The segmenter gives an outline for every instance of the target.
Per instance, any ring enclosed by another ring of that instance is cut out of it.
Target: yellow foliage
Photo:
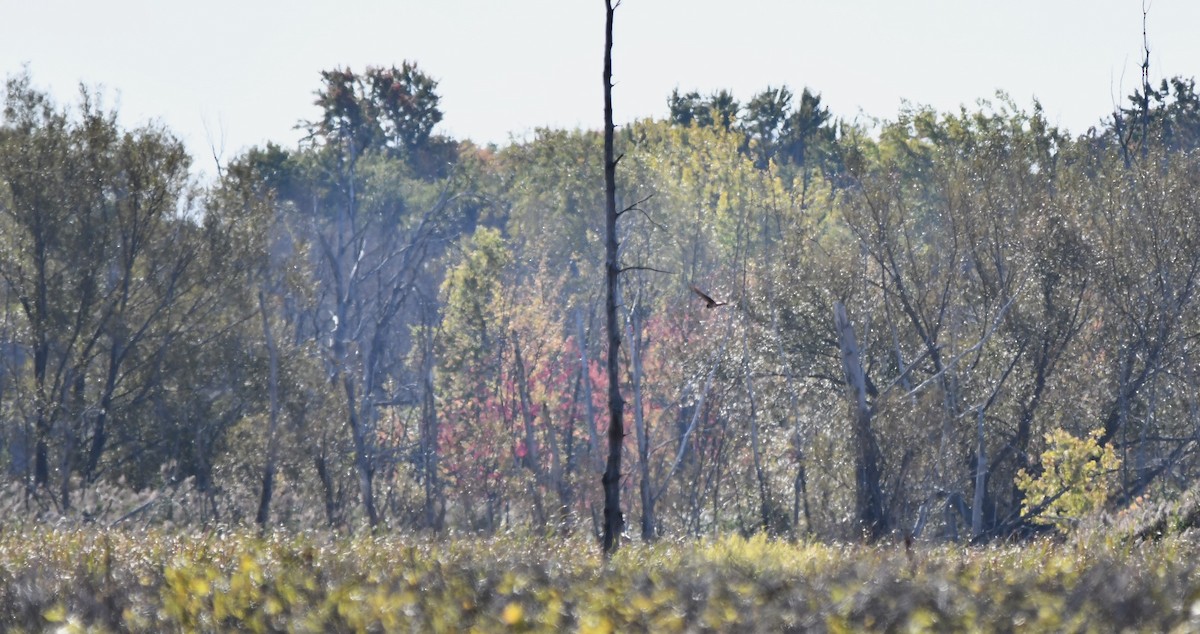
[[[505,606],[501,615],[501,621],[510,626],[516,625],[522,622],[524,615],[524,611],[519,602],[511,602]]]
[[[591,542],[509,538],[435,541],[402,536],[346,537],[261,537],[233,532],[219,537],[113,534],[112,564],[107,573],[85,562],[99,541],[84,533],[0,534],[0,580],[11,579],[16,569],[44,571],[33,591],[11,595],[11,585],[0,584],[7,611],[0,611],[0,631],[405,631],[452,632],[513,630],[534,632],[839,631],[1080,631],[1100,621],[1113,629],[1167,631],[1193,622],[1194,580],[1200,576],[1200,541],[1174,536],[1130,550],[1099,542],[1081,550],[1074,542],[1044,541],[1021,545],[924,549],[919,571],[895,544],[877,546],[792,543],[758,536],[629,545],[606,563]],[[113,610],[94,611],[88,591],[106,593]],[[31,597],[46,598],[31,610],[18,603]],[[17,614],[32,615],[33,621],[14,621]]]
[[[1061,531],[1067,531],[1081,519],[1100,510],[1105,502],[1121,462],[1111,446],[1100,447],[1098,443],[1099,429],[1085,438],[1076,438],[1061,428],[1045,435],[1047,448],[1041,455],[1042,473],[1036,478],[1022,469],[1016,477],[1016,485],[1024,494],[1023,514],[1038,523],[1055,526]]]
[[[65,621],[67,617],[67,613],[65,607],[60,603],[54,605],[43,613],[43,618],[52,623],[57,623]]]

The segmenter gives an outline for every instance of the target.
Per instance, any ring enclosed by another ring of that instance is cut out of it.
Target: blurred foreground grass
[[[277,533],[264,538],[241,531],[197,533],[34,528],[5,530],[0,537],[0,631],[250,631],[351,632],[580,631],[584,632],[783,631],[1200,631],[1200,540],[1190,532],[1147,543],[1099,538],[980,547],[919,547],[908,553],[898,543],[869,546],[789,543],[758,538],[628,545],[607,565],[591,541],[517,538],[437,540],[393,535],[375,537]]]

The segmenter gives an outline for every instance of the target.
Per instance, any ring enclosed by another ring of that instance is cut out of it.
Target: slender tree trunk
[[[525,454],[523,458],[525,465],[534,475],[534,480],[531,489],[531,497],[534,508],[535,522],[538,529],[544,531],[547,521],[542,493],[544,482],[534,425],[534,417],[532,412],[525,367],[517,335],[513,332],[513,345],[521,410],[524,427],[524,434]]]
[[[113,341],[109,351],[109,361],[103,396],[101,398],[93,430],[93,434],[83,475],[83,482],[88,483],[94,481],[96,471],[105,448],[107,439],[106,428],[107,416],[112,407],[112,397],[114,393],[120,364],[120,354],[117,343]]]
[[[335,379],[340,378],[346,401],[346,409],[347,423],[353,444],[354,462],[360,496],[371,527],[375,528],[378,524],[378,517],[373,495],[373,462],[370,452],[370,442],[364,422],[359,414],[357,392],[349,365],[349,356],[346,343],[347,315],[346,301],[339,297],[338,306],[338,317],[333,336],[333,350],[338,366],[335,370]]]
[[[793,505],[791,517],[792,523],[792,538],[796,538],[801,534],[797,527],[802,509],[805,521],[805,527],[804,532],[810,536],[813,532],[813,527],[807,485],[805,462],[802,450],[797,447],[796,452],[798,465],[796,476],[793,482]],[[798,437],[797,442],[801,442]]]
[[[435,366],[433,352],[433,331],[431,323],[426,323],[422,336],[423,356],[422,384],[423,388],[422,413],[419,443],[422,477],[424,492],[424,511],[426,527],[436,532],[441,532],[445,506],[438,472],[439,454],[438,442],[439,430],[434,389],[434,376]]]
[[[33,315],[27,315],[30,319],[35,342],[34,354],[34,377],[37,402],[36,407],[36,416],[34,429],[36,438],[34,480],[35,487],[49,487],[49,459],[48,438],[52,425],[52,418],[49,411],[49,387],[47,383],[47,373],[49,362],[50,345],[47,332],[48,299],[47,242],[45,231],[41,230],[41,223],[37,223],[38,230],[34,232],[36,274],[35,278],[36,292]]]
[[[610,556],[618,547],[618,541],[624,527],[624,518],[620,504],[621,459],[624,436],[624,402],[620,391],[619,354],[621,335],[618,320],[618,292],[619,276],[615,171],[618,158],[614,157],[614,129],[612,107],[612,34],[614,7],[612,0],[605,0],[606,10],[605,44],[603,77],[604,91],[604,149],[606,248],[606,315],[608,398],[610,418],[608,433],[608,454],[605,471],[602,481],[605,497],[604,513],[603,552]]]
[[[985,430],[985,419],[986,407],[981,406],[977,414],[977,439],[975,485],[972,508],[971,528],[973,537],[978,538],[982,536],[984,528],[984,511],[988,474],[988,463]]]
[[[651,478],[649,466],[649,446],[648,431],[645,424],[641,386],[642,380],[642,361],[641,328],[642,324],[637,307],[630,312],[631,332],[630,345],[632,369],[632,387],[634,403],[634,416],[638,450],[639,466],[639,489],[642,507],[641,528],[641,537],[645,542],[653,541],[656,537],[655,499],[652,493]]]
[[[62,428],[63,444],[63,454],[61,463],[60,484],[59,494],[60,498],[61,511],[66,512],[70,507],[70,479],[73,468],[73,459],[76,449],[77,441],[73,427],[69,424],[64,424]]]
[[[576,312],[576,323],[581,366],[580,373],[580,378],[583,390],[583,398],[587,419],[589,468],[594,468],[597,473],[603,473],[605,466],[600,454],[596,426],[596,417],[590,373],[590,366],[587,354],[587,340],[581,312]]]
[[[266,457],[263,472],[259,506],[256,521],[261,528],[265,528],[269,518],[278,450],[277,430],[280,406],[278,389],[279,377],[279,364],[278,351],[270,323],[265,295],[260,289],[258,296],[264,339],[268,354],[269,369],[268,386],[269,406]]]
[[[46,368],[48,361],[48,344],[39,343],[34,352],[35,379],[37,404],[34,429],[35,433],[34,486],[39,487],[49,486],[49,457],[48,438],[52,425],[52,421],[48,411],[49,405],[48,390],[46,384]]]
[[[856,499],[856,513],[859,525],[866,538],[876,540],[887,532],[888,526],[881,484],[879,448],[871,427],[871,413],[866,398],[867,391],[860,355],[853,328],[847,316],[845,306],[838,301],[835,305],[835,323],[838,334],[842,361],[849,395],[854,407],[853,440],[855,447]]]
[[[343,377],[343,385],[346,395],[348,405],[349,423],[354,444],[355,464],[358,477],[360,495],[368,517],[369,525],[373,528],[378,527],[379,519],[373,495],[373,483],[374,467],[369,447],[371,442],[367,435],[364,423],[359,415],[358,409],[354,406],[356,394],[352,380],[348,375]]]
[[[335,528],[341,524],[341,515],[339,509],[338,497],[323,449],[320,454],[315,457],[314,464],[321,484],[327,520],[330,527]]]

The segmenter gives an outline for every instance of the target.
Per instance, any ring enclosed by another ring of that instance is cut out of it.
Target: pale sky
[[[600,128],[603,6],[602,0],[289,0],[0,0],[0,71],[10,77],[28,64],[35,84],[63,102],[74,102],[78,83],[103,87],[107,105],[117,105],[126,126],[159,119],[188,143],[201,169],[212,166],[210,140],[226,160],[246,147],[272,140],[291,147],[299,137],[294,124],[317,115],[312,103],[321,70],[348,65],[355,70],[413,60],[438,81],[444,119],[438,131],[460,139],[501,143],[542,126]],[[1005,91],[1026,108],[1038,97],[1052,122],[1078,133],[1095,124],[1138,84],[1142,41],[1141,0],[624,0],[617,12],[615,31],[615,115],[618,122],[666,115],[670,91],[730,89],[742,102],[769,85],[818,90],[837,117],[894,117],[904,100],[947,110]],[[1152,77],[1200,75],[1200,1],[1156,0],[1149,7]]]

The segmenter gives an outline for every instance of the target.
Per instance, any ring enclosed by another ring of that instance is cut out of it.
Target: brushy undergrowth
[[[1200,631],[1200,541],[1190,532],[1156,541],[1121,541],[1100,537],[980,547],[923,547],[792,544],[760,538],[628,545],[606,564],[592,543],[511,537],[443,539],[396,536],[360,537],[280,533],[263,537],[240,531],[200,533],[74,529],[21,528],[0,533],[0,631],[181,631],[416,632],[515,631],[538,632],[833,631]]]

